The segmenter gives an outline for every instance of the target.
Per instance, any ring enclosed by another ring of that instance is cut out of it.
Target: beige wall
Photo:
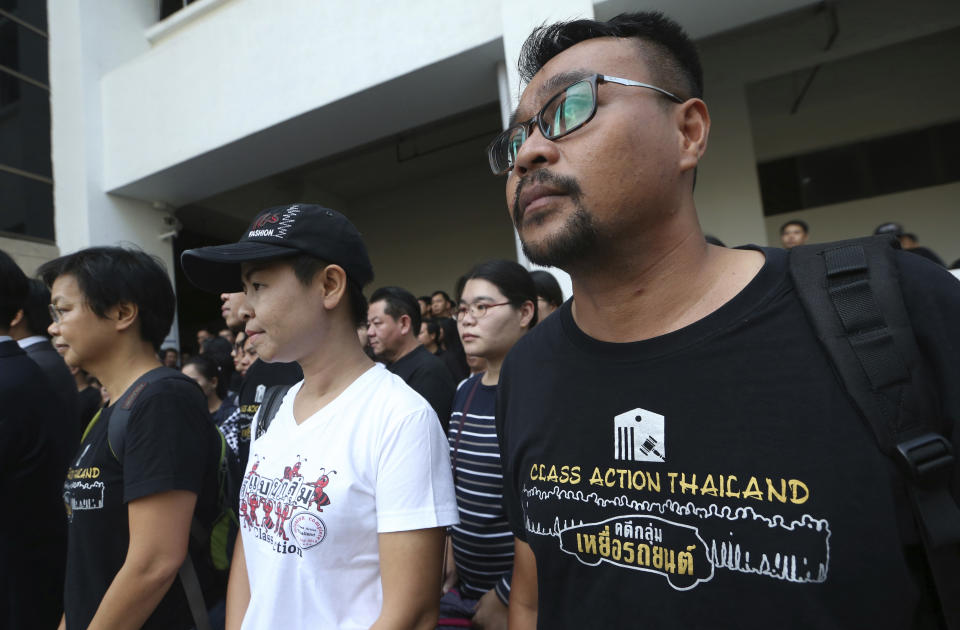
[[[399,285],[420,296],[441,288],[453,296],[456,280],[475,263],[492,258],[516,259],[512,226],[507,213],[502,179],[491,176],[482,163],[477,167],[448,172],[434,179],[421,180],[370,196],[352,200],[345,211],[363,234],[375,271],[375,279],[371,286]]]
[[[850,238],[872,234],[874,229],[882,223],[889,221],[899,222],[909,231],[917,235],[921,244],[937,253],[947,265],[960,258],[960,183],[949,184],[815,208],[799,212],[766,217],[767,237],[771,245],[779,245],[779,227],[789,219],[801,219],[808,223],[811,229],[811,243]]]
[[[4,237],[0,236],[0,249],[9,254],[28,276],[33,276],[40,265],[59,256],[59,249],[54,245],[27,240]]]
[[[778,227],[793,216],[809,221],[817,240],[863,235],[885,220],[900,221],[949,262],[960,255],[960,210],[957,206],[958,185],[942,186],[768,217],[763,216],[756,171],[756,162],[955,120],[960,116],[960,87],[955,78],[960,75],[960,4],[943,0],[918,0],[911,4],[910,20],[903,21],[903,5],[895,0],[849,0],[837,5],[840,30],[832,48],[824,50],[831,30],[827,12],[806,10],[699,42],[704,67],[706,99],[712,118],[711,141],[698,173],[696,199],[703,228],[730,245],[748,243],[779,245]],[[790,114],[791,107],[812,67],[824,64],[796,114]]]

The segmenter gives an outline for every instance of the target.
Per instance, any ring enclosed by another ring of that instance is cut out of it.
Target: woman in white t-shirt
[[[295,205],[270,209],[260,214],[239,244],[185,251],[182,264],[189,279],[202,288],[224,292],[236,291],[241,272],[245,299],[239,310],[251,342],[263,361],[297,361],[305,377],[288,391],[263,435],[252,431],[249,461],[240,489],[240,530],[231,571],[227,602],[227,628],[249,630],[276,627],[344,628],[433,628],[436,622],[444,527],[458,521],[446,443],[436,416],[425,400],[362,351],[355,330],[367,307],[360,288],[372,279],[372,270],[359,234],[343,215],[317,206]]]

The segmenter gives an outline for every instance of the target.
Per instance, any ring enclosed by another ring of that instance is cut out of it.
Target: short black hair
[[[535,286],[537,296],[544,299],[548,303],[556,307],[562,306],[563,301],[563,296],[561,288],[555,276],[549,272],[542,270],[535,270],[529,272]]]
[[[528,301],[533,304],[533,315],[529,327],[533,326],[538,322],[537,293],[533,278],[528,270],[514,261],[496,259],[478,263],[458,281],[458,302],[462,297],[463,290],[470,279],[480,279],[485,280],[496,286],[513,307],[519,308]]]
[[[295,275],[303,286],[309,287],[316,274],[331,263],[308,254],[300,254],[289,260]],[[351,276],[347,275],[347,285],[346,289],[351,319],[356,325],[366,321],[368,304],[363,294],[362,288]]]
[[[394,286],[387,286],[375,290],[369,299],[371,304],[381,301],[385,302],[384,312],[397,321],[405,314],[410,318],[413,337],[418,336],[421,325],[421,318],[420,309],[416,299],[412,293],[400,287]]]
[[[25,303],[30,290],[27,277],[22,270],[6,252],[0,249],[0,330],[5,332],[9,330],[10,323]]]
[[[782,234],[787,227],[791,225],[797,225],[802,229],[805,234],[809,234],[809,227],[807,223],[801,220],[794,219],[786,222],[780,227],[780,233]]]
[[[536,28],[523,44],[518,64],[520,77],[528,83],[550,59],[573,46],[586,40],[603,37],[635,39],[640,44],[641,57],[649,68],[657,85],[684,100],[691,98],[703,98],[703,72],[696,47],[680,25],[660,12],[622,13],[605,22],[585,19],[546,25]]]
[[[428,334],[429,336],[433,337],[438,345],[441,343],[440,336],[441,326],[437,319],[431,318],[423,318],[421,326],[426,325]]]
[[[28,279],[29,291],[23,306],[25,324],[31,335],[37,335],[48,336],[47,329],[52,322],[49,309],[50,299],[50,293],[46,286],[39,279]]]
[[[179,353],[177,349],[173,347],[165,347],[161,348],[159,354],[161,358],[165,357],[168,353],[172,352],[179,357]]]
[[[709,234],[705,234],[704,237],[705,241],[709,244],[715,245],[721,247],[727,247],[720,239],[715,236]]]
[[[46,286],[50,288],[58,277],[66,275],[74,276],[89,308],[99,317],[105,317],[108,309],[122,302],[134,303],[138,308],[138,319],[141,339],[150,343],[157,352],[173,324],[176,305],[175,295],[168,275],[160,260],[138,249],[105,246],[84,249],[49,261],[40,267],[38,274]]]
[[[205,355],[198,355],[190,358],[185,361],[181,369],[191,365],[205,378],[210,381],[217,378],[216,393],[219,398],[223,399],[227,393],[228,387],[229,375],[224,373],[219,365],[213,360]]]

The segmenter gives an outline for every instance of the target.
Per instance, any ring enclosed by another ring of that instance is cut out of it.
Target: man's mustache
[[[576,202],[582,194],[582,189],[573,177],[557,175],[546,169],[538,169],[533,173],[520,179],[514,197],[512,208],[512,215],[515,226],[519,229],[522,218],[522,214],[519,205],[520,196],[527,186],[533,184],[543,184],[555,189],[560,193],[569,196]]]

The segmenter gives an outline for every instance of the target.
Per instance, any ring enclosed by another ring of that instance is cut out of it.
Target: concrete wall
[[[58,256],[59,252],[57,246],[18,238],[9,238],[0,236],[0,249],[10,255],[26,274],[32,277],[40,265]]]
[[[832,26],[828,12],[806,9],[699,42],[704,67],[707,101],[713,120],[709,148],[699,170],[696,197],[703,228],[730,245],[746,243],[779,244],[769,225],[779,225],[794,214],[764,218],[756,173],[757,161],[915,127],[956,117],[960,100],[957,83],[958,63],[956,28],[960,25],[960,4],[947,0],[918,0],[910,5],[910,20],[904,20],[903,5],[895,0],[850,0],[836,4],[839,29],[834,45],[826,49]],[[848,233],[861,223],[821,209],[815,210],[819,234]],[[796,116],[789,116],[789,108],[810,68],[821,63],[825,65]],[[953,225],[952,219],[943,220],[942,201],[929,208],[921,221],[904,220],[911,230],[934,224]],[[887,219],[875,201],[865,200],[830,208],[865,207],[878,209],[867,223],[872,227]],[[913,215],[922,206],[909,202]],[[905,45],[934,34],[929,41]],[[933,247],[932,234],[921,237]],[[957,233],[941,237],[957,240]],[[904,45],[913,52],[904,56]]]
[[[513,232],[504,201],[503,181],[478,168],[469,168],[445,174],[435,180],[416,182],[371,196],[354,200],[349,205],[348,214],[364,235],[376,274],[373,286],[400,285],[419,296],[441,288],[453,296],[456,280],[475,263],[492,258],[515,260]]]
[[[499,4],[493,0],[458,3],[418,2],[387,3],[364,0],[345,2],[248,0],[227,2],[182,27],[106,77],[103,81],[107,185],[111,190],[368,89],[393,80],[499,37]],[[403,102],[383,103],[382,114],[405,107]],[[364,127],[356,127],[355,138],[364,136]],[[330,147],[317,147],[317,153],[325,153]]]
[[[819,207],[798,212],[767,217],[765,221],[766,233],[770,244],[779,246],[779,228],[786,220],[797,218],[805,221],[811,226],[811,242],[821,242],[870,235],[879,224],[889,221],[899,222],[918,236],[920,244],[931,249],[939,255],[947,265],[960,258],[960,182],[938,186]]]

